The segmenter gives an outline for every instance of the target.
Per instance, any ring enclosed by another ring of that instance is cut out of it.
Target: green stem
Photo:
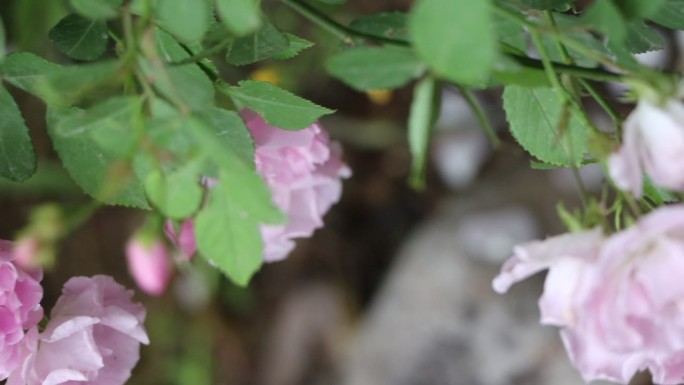
[[[220,43],[197,54],[191,56],[182,60],[168,63],[173,66],[178,66],[182,65],[195,63],[219,53],[229,46],[233,40],[231,39],[225,39]]]
[[[353,38],[358,38],[372,40],[386,44],[404,46],[410,46],[407,42],[400,40],[365,33],[346,26],[336,21],[310,5],[300,0],[282,0],[282,3],[288,6],[321,28],[327,31],[349,45],[353,44]]]
[[[610,104],[606,98],[597,91],[593,85],[587,81],[583,79],[579,79],[580,84],[587,90],[592,97],[610,117],[618,128],[618,135],[619,133],[619,126],[622,120],[620,116]]]
[[[472,91],[462,86],[457,85],[458,88],[462,96],[463,96],[480,123],[483,130],[488,137],[494,149],[496,149],[502,144],[486,115],[484,110]]]

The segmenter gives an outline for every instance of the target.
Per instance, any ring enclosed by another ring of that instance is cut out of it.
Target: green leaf
[[[0,19],[0,60],[1,62],[4,56],[5,56],[6,50],[6,35],[4,26],[1,16]]]
[[[671,29],[684,29],[684,0],[668,0],[660,9],[659,11],[649,18],[656,23]]]
[[[201,40],[211,24],[212,18],[212,9],[208,0],[157,0],[154,9],[158,25],[166,30],[183,42],[193,42]]]
[[[201,160],[192,160],[173,171],[156,170],[150,173],[145,180],[145,188],[147,195],[151,202],[164,216],[174,219],[181,219],[189,217],[198,210],[202,201],[203,190],[200,185],[201,169],[203,165]]]
[[[108,38],[107,31],[107,27],[105,21],[99,20],[90,20],[75,14],[69,14],[58,22],[49,32],[49,37],[59,51],[74,59],[81,60],[94,60],[100,57],[105,52]]]
[[[528,47],[528,43],[526,37],[526,33],[523,26],[499,15],[495,15],[494,22],[498,37],[501,42],[509,46],[518,50],[522,54],[526,54]]]
[[[226,60],[231,64],[240,66],[257,62],[271,57],[283,51],[288,48],[289,44],[287,36],[281,32],[269,22],[264,20],[261,29],[254,34],[236,39],[229,47]]]
[[[119,9],[123,3],[123,0],[70,0],[70,3],[74,10],[81,15],[87,18],[96,20],[101,19],[109,19],[114,18],[118,15]]]
[[[348,1],[346,0],[317,0],[320,2],[325,4],[334,5],[339,5],[344,4]]]
[[[439,91],[436,80],[431,77],[427,77],[419,82],[415,89],[408,122],[408,136],[409,146],[412,157],[412,166],[410,182],[414,188],[420,188],[424,187],[427,152],[429,144],[430,134],[438,109]]]
[[[582,21],[609,38],[613,42],[622,42],[627,34],[627,25],[620,11],[612,0],[596,0],[587,10],[582,17]]]
[[[194,110],[201,110],[214,105],[214,87],[212,82],[207,76],[197,65],[192,63],[181,65],[164,65],[158,62],[144,61],[142,63],[143,70],[152,81],[153,87],[176,106],[181,106],[185,109]],[[155,37],[160,56],[171,62],[182,61],[190,56],[171,35],[161,30],[155,30]]]
[[[120,70],[121,63],[115,59],[110,61],[102,61],[74,66],[62,67],[43,76],[38,78],[35,85],[39,95],[48,103],[52,103],[62,105],[72,105],[79,101],[88,94],[97,91],[98,92],[107,87],[114,87],[120,85],[124,78],[124,74]]]
[[[225,146],[223,140],[217,140],[221,130],[228,125],[235,126],[230,131],[243,130],[244,124],[233,119],[221,123],[220,128],[211,127],[213,119],[191,119],[193,126],[190,131],[197,142],[206,158],[212,161],[218,170],[218,182],[210,191],[209,202],[196,217],[195,231],[199,249],[204,257],[217,264],[224,273],[238,284],[245,285],[261,265],[263,249],[259,225],[265,223],[278,223],[284,220],[282,213],[273,205],[268,188],[265,183],[256,173],[252,166],[253,158],[248,163],[233,147]]]
[[[19,109],[9,92],[5,88],[0,85],[0,176],[18,182],[26,180],[34,174],[36,169],[36,159],[28,129]]]
[[[232,152],[238,156],[245,164],[250,166],[250,168],[254,168],[254,145],[252,137],[247,127],[242,119],[236,112],[215,107],[205,111],[202,111],[199,115],[204,121],[208,123],[208,128],[215,136],[216,141],[226,148],[230,148]]]
[[[582,162],[586,148],[588,130],[568,109],[564,109],[557,93],[552,88],[528,88],[517,86],[507,86],[504,91],[503,100],[505,109],[511,132],[520,145],[531,154],[545,163],[562,166],[578,165]]]
[[[454,82],[466,84],[478,84],[486,80],[494,64],[497,54],[497,40],[490,14],[490,0],[419,0],[415,5],[409,19],[409,28],[412,42],[419,55],[436,74]]]
[[[208,205],[195,217],[195,231],[198,248],[202,256],[214,264],[237,284],[245,287],[262,264],[263,244],[258,222],[249,219],[232,194],[242,187],[239,180],[231,180],[227,177],[222,176],[222,180],[212,188]]]
[[[79,110],[58,107],[48,106],[47,117],[48,132],[52,140],[53,145],[66,169],[77,184],[87,193],[96,199],[104,203],[138,208],[149,209],[149,205],[146,199],[142,184],[136,179],[127,163],[119,160],[103,152],[100,147],[87,132],[66,137],[58,134],[56,128],[60,121],[68,118]]]
[[[192,126],[191,132],[206,158],[213,162],[219,171],[218,176],[219,181],[229,181],[234,201],[253,220],[261,223],[272,224],[278,224],[284,222],[284,216],[273,204],[270,191],[266,184],[256,172],[253,158],[246,161],[234,146],[226,146],[225,141],[220,138],[225,132],[225,125],[237,125],[227,132],[231,132],[244,127],[244,123],[233,120],[222,122],[220,127],[211,127],[213,119],[203,119],[200,115],[200,119],[190,119]]]
[[[239,108],[248,108],[253,110],[263,117],[266,122],[281,129],[292,130],[298,130],[308,127],[323,115],[329,114],[335,111],[320,106],[269,83],[256,81],[241,81],[238,87],[222,88]]]
[[[633,54],[637,54],[664,49],[665,43],[661,34],[644,23],[642,22],[633,22],[628,25],[627,35],[625,42],[628,50]]]
[[[298,55],[302,51],[314,45],[314,43],[305,39],[301,38],[289,33],[284,33],[288,39],[288,47],[284,50],[274,55],[273,54],[273,58],[279,60],[284,60],[292,58]]]
[[[661,7],[665,4],[666,0],[614,0],[616,5],[619,7],[627,19],[636,19],[647,18],[656,14],[660,11]]]
[[[383,38],[390,38],[402,41],[408,41],[407,17],[405,13],[399,12],[388,12],[372,15],[363,16],[355,20],[350,24],[350,28],[366,34]]]
[[[137,144],[136,121],[141,115],[143,103],[142,97],[137,96],[111,98],[84,111],[75,112],[70,116],[60,121],[55,128],[56,134],[65,137],[87,134],[97,143],[104,152],[113,156],[123,158],[130,155]]]
[[[424,70],[423,66],[413,52],[408,49],[384,46],[386,47],[359,47],[348,49],[337,54],[329,59],[326,65],[327,72],[359,91],[365,91],[371,89],[391,89],[400,87],[421,74]]]
[[[47,61],[38,56],[28,52],[17,52],[9,55],[0,63],[0,74],[1,78],[14,86],[39,97],[46,98],[37,86],[46,75],[53,73],[63,67]]]
[[[256,0],[216,0],[217,11],[223,23],[231,32],[237,36],[244,36],[256,32],[262,24],[259,2]]]

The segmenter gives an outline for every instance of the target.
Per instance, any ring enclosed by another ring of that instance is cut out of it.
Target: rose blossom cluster
[[[684,272],[684,204],[660,208],[641,218],[634,226],[607,237],[598,229],[552,237],[543,241],[533,241],[516,247],[513,256],[504,264],[501,272],[493,282],[494,290],[505,293],[511,285],[540,271],[548,269],[543,294],[539,301],[542,323],[560,327],[560,335],[571,360],[587,381],[602,379],[627,384],[637,371],[649,370],[656,384],[679,384],[684,382]]]
[[[342,179],[351,176],[351,170],[342,162],[340,145],[331,142],[327,134],[318,123],[297,131],[288,131],[269,125],[256,113],[250,110],[242,110],[241,115],[252,135],[255,145],[255,162],[257,171],[269,187],[275,204],[286,214],[286,223],[281,225],[261,225],[261,233],[264,246],[263,258],[266,263],[284,259],[295,247],[294,238],[310,237],[315,230],[323,226],[323,217],[334,203],[340,200],[342,189]],[[172,274],[170,254],[161,240],[144,244],[134,237],[127,245],[127,257],[129,270],[141,289],[151,295],[161,295],[165,290]],[[168,238],[180,251],[181,259],[189,260],[196,251],[196,245],[192,220],[185,220],[177,230],[169,220],[164,230]]]
[[[51,312],[50,319],[40,333],[37,326],[44,314],[40,304],[43,292],[39,282],[42,275],[40,271],[25,272],[15,263],[16,257],[13,243],[0,240],[0,380],[7,380],[7,385],[50,385],[82,383],[86,385],[121,385],[125,383],[138,360],[140,343],[149,343],[143,324],[146,312],[142,305],[131,301],[132,292],[128,291],[108,276],[80,277],[71,278],[64,286],[62,294]]]

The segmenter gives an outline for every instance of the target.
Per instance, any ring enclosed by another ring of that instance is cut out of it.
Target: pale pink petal
[[[126,254],[129,271],[140,288],[148,294],[156,296],[160,295],[164,293],[172,275],[173,269],[169,255],[165,245],[159,240],[154,240],[149,245],[136,238],[132,238],[126,245]]]

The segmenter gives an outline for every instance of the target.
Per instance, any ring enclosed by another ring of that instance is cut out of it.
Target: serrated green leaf
[[[162,95],[178,107],[179,105],[188,110],[201,110],[214,105],[214,85],[207,76],[197,65],[192,63],[181,65],[162,65],[163,63],[142,60],[141,65],[146,74],[152,81],[153,87]],[[161,30],[157,29],[154,34],[160,56],[168,62],[176,62],[191,57],[171,35]]]
[[[391,89],[401,87],[422,73],[424,69],[422,64],[411,50],[401,48],[384,46],[386,47],[358,47],[348,49],[337,54],[329,59],[326,65],[327,72],[359,91],[365,91],[371,89]]]
[[[74,10],[81,15],[87,18],[96,20],[99,19],[106,19],[115,18],[118,14],[119,9],[123,3],[123,0],[70,0],[70,3]]]
[[[189,162],[174,170],[155,170],[149,174],[145,180],[145,190],[150,201],[164,216],[174,219],[181,219],[189,217],[198,210],[202,201],[203,190],[199,183],[200,181],[202,165],[202,160],[196,159]]]
[[[287,130],[298,130],[308,127],[323,115],[329,114],[335,111],[320,106],[269,83],[256,81],[241,81],[238,87],[231,87],[222,89],[230,96],[235,104],[241,108],[249,108],[260,114],[268,124]]]
[[[43,98],[46,102],[65,106],[74,104],[82,99],[88,94],[105,88],[118,86],[124,79],[123,73],[119,71],[121,67],[121,63],[115,60],[111,60],[73,66],[63,67],[50,72],[40,77],[36,78],[35,87],[37,91],[37,95]]]
[[[246,286],[252,277],[259,269],[263,263],[263,244],[258,222],[249,220],[232,195],[234,190],[242,188],[239,181],[222,176],[220,182],[212,188],[207,206],[199,212],[195,219],[195,234],[199,251],[202,256],[218,266],[221,271],[239,285]],[[229,187],[230,182],[238,182]]]
[[[208,0],[156,0],[154,7],[154,11],[158,25],[166,30],[183,42],[192,42],[199,41],[207,31],[212,20],[212,9]]]
[[[525,30],[521,25],[499,15],[495,15],[494,20],[495,27],[500,41],[510,47],[517,49],[522,54],[526,54],[528,47]]]
[[[215,107],[205,111],[202,111],[199,115],[207,124],[208,129],[215,135],[215,140],[223,146],[232,150],[250,169],[254,169],[254,143],[249,130],[242,119],[236,112]]]
[[[216,0],[216,5],[217,11],[224,25],[236,36],[244,36],[256,32],[262,24],[260,12],[260,6],[258,0]]]
[[[651,17],[659,12],[661,8],[665,4],[666,0],[614,0],[616,5],[619,7],[627,19],[639,19]]]
[[[625,42],[628,50],[633,54],[637,54],[664,49],[665,43],[662,35],[642,22],[633,22],[628,25],[627,35]]]
[[[77,184],[87,193],[99,201],[109,204],[149,209],[142,185],[135,177],[127,164],[103,152],[100,148],[87,133],[67,137],[57,134],[56,128],[60,121],[68,118],[79,110],[52,106],[48,106],[46,117],[48,129],[53,145],[68,172]]]
[[[314,43],[305,39],[299,37],[289,33],[284,33],[288,39],[288,47],[284,50],[272,56],[277,60],[284,60],[292,58],[298,55],[302,51],[314,45]]]
[[[264,20],[261,28],[254,34],[236,39],[229,47],[226,59],[228,63],[239,66],[254,63],[271,57],[279,53],[288,48],[289,44],[287,36],[281,32],[269,22]]]
[[[222,123],[220,127],[211,127],[213,119],[201,116],[197,118],[193,117],[190,121],[193,127],[191,133],[202,150],[202,154],[208,159],[215,164],[218,170],[219,180],[223,176],[229,178],[234,200],[245,213],[252,219],[261,223],[272,224],[283,223],[284,215],[276,208],[272,202],[270,191],[264,181],[256,172],[253,158],[247,161],[234,146],[225,146],[225,139],[221,139],[227,125],[236,125],[228,131],[233,132],[244,127],[244,123],[238,122],[233,119]]]
[[[113,156],[123,158],[130,155],[137,143],[138,136],[135,130],[135,119],[140,117],[143,104],[142,98],[138,96],[128,96],[111,98],[84,111],[75,112],[67,118],[60,121],[55,128],[56,134],[65,137],[87,134],[99,145],[102,151]]]
[[[415,89],[408,122],[408,135],[409,147],[412,157],[412,162],[410,182],[416,188],[420,188],[424,187],[425,181],[425,169],[426,165],[427,151],[429,144],[430,134],[438,108],[439,95],[435,79],[431,77],[427,77],[419,82]]]
[[[671,29],[684,29],[684,0],[668,0],[660,9],[659,11],[649,18],[656,23]]]
[[[0,176],[18,182],[26,180],[34,174],[36,169],[36,159],[35,154],[27,126],[17,105],[8,91],[0,84]]]
[[[407,14],[400,12],[387,12],[378,14],[363,16],[351,22],[350,28],[369,35],[385,38],[390,38],[402,41],[408,41]]]
[[[564,166],[578,165],[582,162],[586,149],[588,130],[569,110],[564,108],[556,92],[550,88],[528,88],[512,85],[505,88],[503,97],[504,107],[511,132],[520,145],[531,154],[543,162],[555,165]]]
[[[36,84],[41,82],[43,77],[58,70],[63,67],[45,60],[38,56],[28,52],[17,52],[9,55],[0,63],[0,75],[3,80],[8,82],[14,86],[41,98],[45,99],[45,95],[41,93]]]
[[[421,0],[416,2],[409,19],[409,30],[413,44],[418,54],[436,74],[449,80],[465,84],[479,84],[486,80],[496,60],[498,44],[493,23],[491,19],[490,0]]]
[[[93,20],[87,19],[75,14],[70,14],[60,20],[49,32],[48,36],[55,46],[59,51],[74,59],[81,60],[94,60],[102,56],[106,49],[108,37],[106,23],[102,20]]]

